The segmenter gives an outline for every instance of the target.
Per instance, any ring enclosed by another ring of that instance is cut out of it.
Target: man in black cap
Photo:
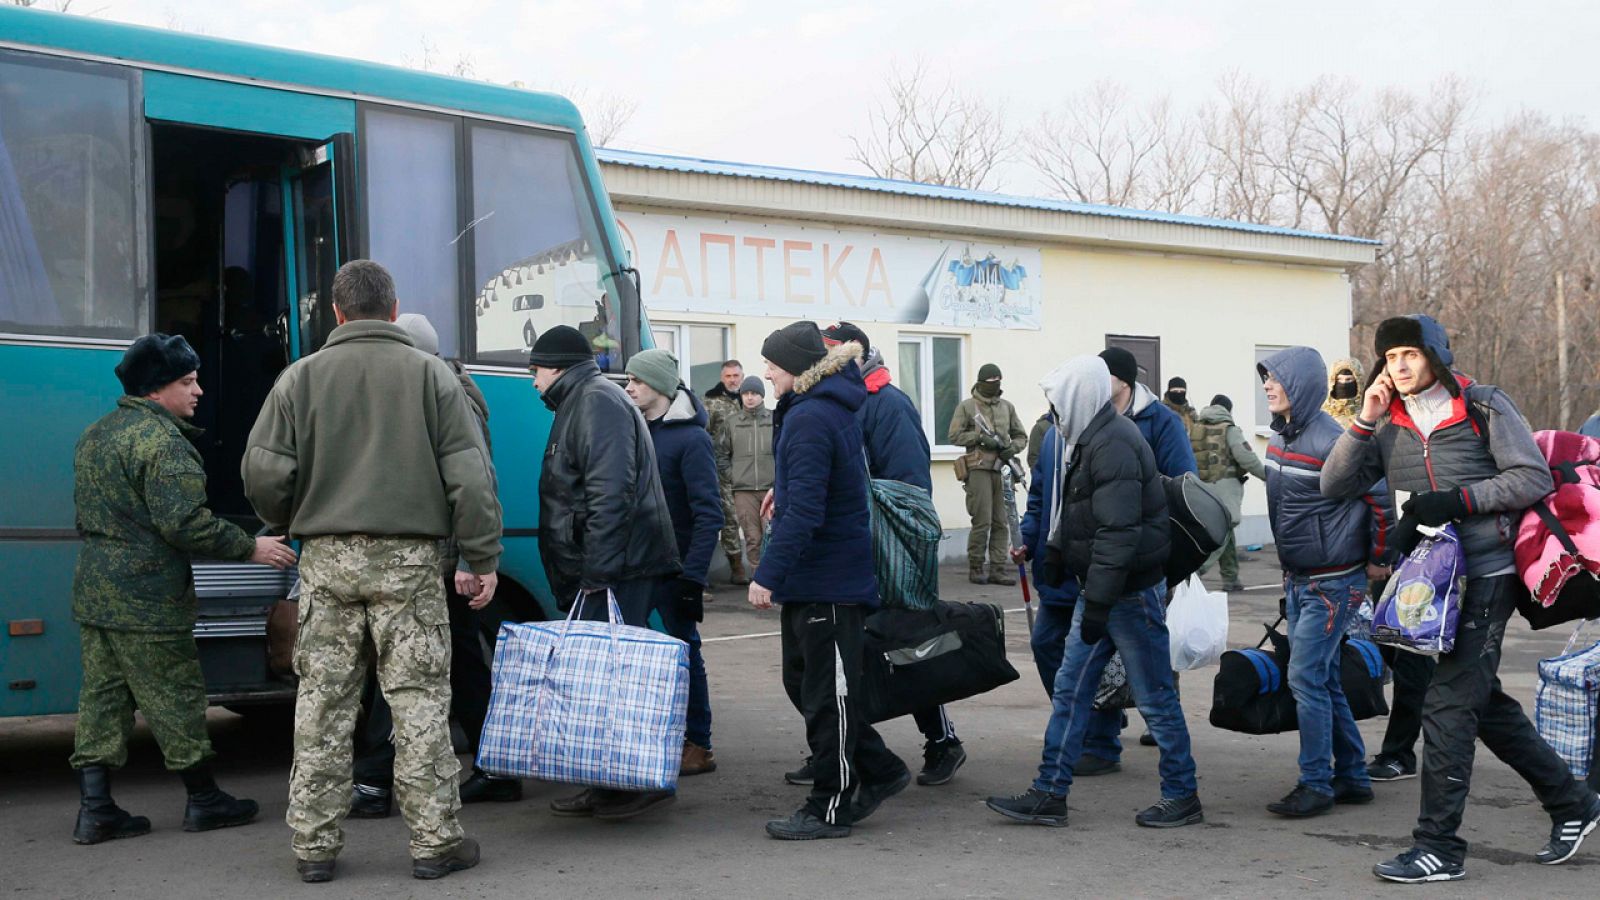
[[[540,483],[540,552],[549,582],[563,608],[583,597],[582,618],[606,620],[608,591],[615,595],[625,624],[645,627],[662,580],[676,578],[681,571],[677,542],[647,425],[624,390],[603,376],[582,333],[564,324],[543,332],[528,357],[537,389],[545,406],[555,413],[544,454]],[[627,819],[674,798],[671,791],[629,792],[592,788],[550,804],[555,815]]]
[[[972,518],[968,547],[969,579],[974,584],[1015,585],[1016,581],[1008,561],[1009,529],[1004,505],[1001,468],[1027,447],[1028,435],[1014,406],[1002,397],[1002,373],[998,366],[991,363],[981,366],[970,397],[959,404],[948,429],[948,443],[967,448],[967,453],[957,462],[957,475],[964,481],[968,511]]]
[[[157,333],[136,340],[115,370],[125,392],[115,409],[90,426],[78,441],[74,457],[76,523],[83,542],[73,584],[73,616],[80,628],[83,675],[72,764],[83,795],[73,841],[88,844],[148,833],[151,822],[117,807],[110,794],[110,770],[124,765],[137,707],[154,734],[169,770],[178,772],[189,793],[183,828],[195,832],[245,823],[259,811],[255,801],[236,799],[217,788],[208,763],[214,755],[204,724],[208,701],[193,634],[198,604],[191,571],[192,557],[261,563],[284,570],[297,558],[281,537],[253,538],[239,527],[213,515],[206,505],[206,476],[193,439],[202,431],[189,423],[202,392],[196,377],[200,359],[183,337]]]
[[[1175,376],[1169,379],[1163,403],[1183,420],[1186,429],[1193,426],[1197,415],[1195,408],[1188,402],[1186,380],[1181,377]]]

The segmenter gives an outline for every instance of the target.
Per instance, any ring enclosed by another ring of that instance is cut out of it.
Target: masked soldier
[[[949,426],[948,442],[968,449],[964,457],[967,506],[972,519],[968,550],[970,582],[977,584],[1015,585],[1015,576],[1009,574],[1008,555],[1009,532],[1003,499],[1001,469],[1009,460],[1026,449],[1028,438],[1014,405],[1001,398],[1002,371],[993,363],[981,367],[970,397],[960,403]]]

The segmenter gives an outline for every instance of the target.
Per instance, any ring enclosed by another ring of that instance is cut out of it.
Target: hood
[[[828,349],[824,358],[796,378],[794,389],[795,401],[813,398],[828,398],[840,403],[853,413],[864,404],[867,393],[860,366],[856,363],[862,352],[858,342],[845,342]]]
[[[1093,354],[1072,358],[1048,374],[1039,383],[1056,415],[1057,427],[1067,445],[1075,445],[1098,411],[1109,403],[1111,398],[1111,375],[1103,359]]]
[[[1283,433],[1292,422],[1296,433],[1320,410],[1326,395],[1327,369],[1322,357],[1314,348],[1297,346],[1279,351],[1257,365],[1258,373],[1264,382],[1269,373],[1284,387],[1290,402],[1290,422],[1285,424],[1280,417],[1275,416],[1272,425],[1273,430]]]
[[[679,425],[691,425],[702,429],[706,428],[709,417],[702,403],[686,388],[680,385],[666,413],[658,420],[650,425],[663,427]]]
[[[1365,367],[1354,358],[1343,358],[1334,361],[1328,368],[1327,391],[1322,409],[1343,422],[1359,413],[1363,402],[1362,394],[1367,386],[1365,375]],[[1348,371],[1354,376],[1356,389],[1355,396],[1343,399],[1335,399],[1332,395],[1337,375],[1343,371]]]
[[[872,348],[861,363],[862,374],[869,394],[875,394],[891,382],[891,373],[884,365],[880,349]]]
[[[1142,383],[1135,383],[1133,387],[1132,396],[1129,408],[1126,414],[1131,418],[1138,418],[1160,400],[1157,395]]]
[[[1447,333],[1442,325],[1428,315],[1413,314],[1389,318],[1379,324],[1375,333],[1374,344],[1377,360],[1366,386],[1370,386],[1384,370],[1386,351],[1398,346],[1418,347],[1424,351],[1436,380],[1443,384],[1453,397],[1459,396],[1459,385],[1452,371],[1454,360]]]
[[[1225,423],[1231,425],[1235,424],[1232,412],[1221,405],[1214,404],[1203,408],[1197,415],[1197,421],[1206,424],[1218,424]]]
[[[586,360],[565,369],[548,390],[540,393],[541,399],[545,406],[552,411],[556,411],[564,400],[580,384],[592,378],[602,377],[599,367],[593,360]]]

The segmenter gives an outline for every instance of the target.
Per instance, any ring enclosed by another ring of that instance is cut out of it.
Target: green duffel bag
[[[902,482],[884,479],[870,479],[869,501],[875,569],[882,604],[886,608],[930,610],[938,604],[938,546],[942,536],[942,527],[931,496],[920,488]]]

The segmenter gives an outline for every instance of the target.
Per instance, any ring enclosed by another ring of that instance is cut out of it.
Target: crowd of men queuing
[[[1092,709],[1103,670],[1117,652],[1159,762],[1159,799],[1135,817],[1139,826],[1175,828],[1203,821],[1190,738],[1169,656],[1165,620],[1168,517],[1162,479],[1196,471],[1237,513],[1247,477],[1264,478],[1283,581],[1300,739],[1299,780],[1269,812],[1296,819],[1374,800],[1372,782],[1422,776],[1422,800],[1412,848],[1373,869],[1387,881],[1420,882],[1462,878],[1467,845],[1459,836],[1477,739],[1526,779],[1554,823],[1538,863],[1567,861],[1600,820],[1600,800],[1542,740],[1496,676],[1516,579],[1505,522],[1551,489],[1550,475],[1513,400],[1456,372],[1445,329],[1424,315],[1388,319],[1377,330],[1374,377],[1352,359],[1328,367],[1311,347],[1286,348],[1256,366],[1274,421],[1264,462],[1234,422],[1226,395],[1195,411],[1180,378],[1159,398],[1141,383],[1134,356],[1122,348],[1066,360],[1039,383],[1049,411],[1028,431],[988,363],[949,424],[973,521],[968,553],[972,582],[1013,584],[1012,566],[1029,564],[1042,603],[1031,646],[1051,706],[1037,775],[1021,794],[989,798],[990,810],[1023,823],[1064,826],[1073,779],[1118,771],[1125,716]],[[309,883],[333,879],[346,816],[404,815],[415,877],[433,879],[476,865],[481,851],[456,818],[461,802],[520,800],[520,784],[475,771],[462,781],[448,726],[453,713],[475,743],[489,674],[460,626],[495,596],[502,524],[483,397],[459,367],[443,360],[425,318],[399,315],[393,280],[379,264],[359,259],[340,268],[332,287],[337,326],[323,349],[285,369],[260,412],[242,465],[246,494],[273,537],[255,537],[209,513],[193,425],[199,358],[182,338],[156,334],[136,341],[115,371],[127,394],[81,437],[75,457],[77,521],[84,540],[73,593],[85,669],[72,765],[83,793],[74,839],[83,845],[148,833],[151,823],[113,802],[110,773],[124,763],[136,706],[188,791],[185,831],[247,824],[259,807],[220,790],[210,772],[205,692],[192,633],[196,610],[191,557],[299,566],[296,723],[287,817],[299,876]],[[781,607],[782,686],[804,721],[809,756],[786,780],[811,787],[800,809],[765,825],[774,839],[842,838],[914,777],[859,711],[865,618],[878,604],[868,506],[871,479],[897,480],[931,493],[930,450],[919,416],[861,327],[800,322],[776,330],[763,342],[764,379],[729,361],[704,399],[685,387],[672,354],[650,349],[628,359],[626,390],[606,379],[582,333],[561,325],[541,334],[529,354],[535,390],[554,415],[539,481],[540,557],[559,602],[602,620],[613,597],[627,625],[659,624],[689,646],[691,679],[681,775],[715,772],[711,704],[698,632],[712,559],[719,546],[754,608]],[[1381,752],[1370,762],[1340,685],[1339,640],[1369,616],[1372,593],[1425,527],[1457,522],[1469,568],[1457,647],[1437,660],[1396,654],[1396,702]],[[674,793],[588,789],[550,803],[554,815],[628,819],[672,801]],[[915,714],[926,741],[919,784],[947,784],[967,756],[944,709]],[[1000,472],[1024,452],[1031,472],[1020,546],[1011,546]],[[1213,558],[1228,588],[1241,588],[1232,539]]]

